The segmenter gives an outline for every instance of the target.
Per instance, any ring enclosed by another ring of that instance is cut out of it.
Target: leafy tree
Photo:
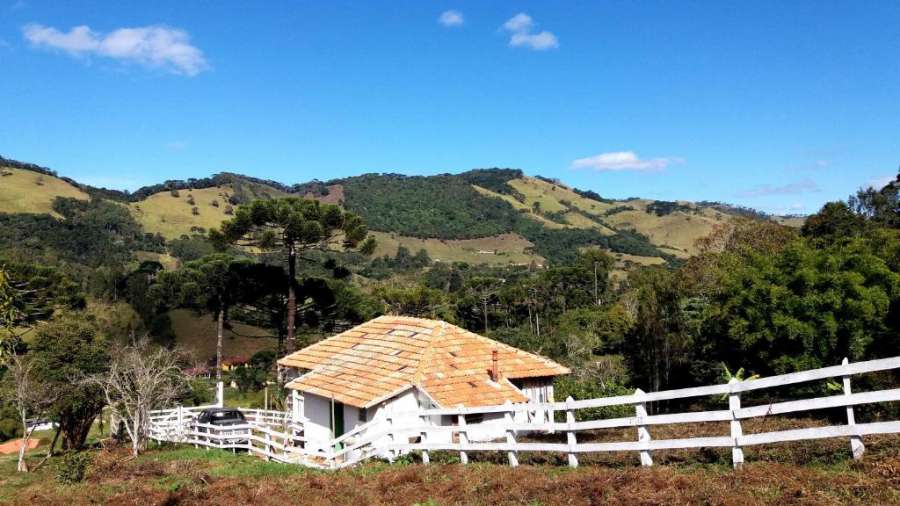
[[[13,290],[9,283],[8,274],[2,269],[0,269],[0,365],[4,364],[7,354],[7,332],[18,318],[19,313],[14,299],[15,295]]]
[[[685,332],[682,305],[683,294],[676,275],[666,268],[654,266],[630,273],[627,280],[628,292],[623,303],[632,310],[630,317],[633,324],[624,344],[624,350],[636,380],[653,391],[670,388],[677,384],[691,357],[692,345],[690,335]]]
[[[456,320],[453,305],[449,297],[442,291],[416,284],[411,286],[402,286],[380,285],[373,290],[373,294],[383,305],[383,312],[390,314],[404,315],[436,319],[441,319],[452,322]]]
[[[865,219],[852,211],[848,204],[841,202],[829,202],[816,214],[809,216],[806,220],[801,230],[803,236],[809,238],[816,243],[826,245],[833,243],[839,240],[847,239],[861,235],[865,231],[866,225]]]
[[[869,187],[858,191],[856,195],[849,198],[849,207],[862,216],[882,226],[893,228],[900,228],[900,190],[900,173],[897,178],[882,188],[878,189]]]
[[[733,364],[735,354],[744,358],[740,365],[756,373],[774,374],[838,364],[844,356],[856,361],[894,351],[898,347],[895,311],[900,297],[900,274],[890,269],[885,260],[875,255],[870,244],[864,239],[857,238],[828,248],[816,249],[801,240],[791,243],[779,255],[749,254],[741,264],[735,264],[720,276],[721,286],[712,298],[704,330],[711,359]]]
[[[57,317],[38,328],[35,336],[29,347],[28,356],[33,366],[34,378],[55,393],[55,401],[48,411],[59,424],[65,449],[79,449],[83,447],[92,423],[103,407],[104,401],[102,393],[97,387],[83,384],[78,381],[85,376],[103,373],[109,367],[110,359],[106,339],[99,334],[95,323],[75,313]]]
[[[205,236],[196,235],[190,236],[185,235],[170,242],[169,247],[172,255],[185,262],[197,260],[205,256],[213,254],[216,251],[214,247]]]
[[[608,278],[609,274],[615,263],[614,259],[605,251],[593,247],[582,252],[579,256],[577,264],[593,278],[593,299],[598,306],[602,304],[609,288]]]
[[[173,305],[189,307],[206,310],[212,313],[217,323],[216,350],[216,380],[221,381],[221,366],[224,329],[229,312],[234,305],[244,302],[254,302],[263,296],[268,289],[261,283],[257,283],[260,270],[266,270],[265,266],[258,266],[249,260],[236,258],[226,254],[215,254],[186,264],[183,268],[175,272],[163,273],[154,289],[156,298],[168,298]]]
[[[228,243],[255,247],[265,251],[279,250],[285,255],[288,267],[287,306],[287,339],[289,351],[295,349],[295,323],[297,303],[295,286],[297,257],[301,252],[314,249],[325,250],[337,243],[342,243],[345,249],[358,248],[369,255],[375,248],[375,240],[367,236],[367,229],[360,216],[341,210],[338,206],[326,204],[313,200],[287,198],[271,200],[255,200],[249,205],[240,207],[232,220],[222,223],[221,230],[211,232],[210,238],[221,247]]]

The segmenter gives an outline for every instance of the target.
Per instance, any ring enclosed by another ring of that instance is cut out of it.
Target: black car
[[[238,409],[230,408],[210,408],[202,411],[197,418],[197,423],[220,426],[241,425],[246,423],[245,416]]]
[[[239,445],[248,443],[247,435],[249,431],[242,429],[228,430],[229,427],[244,425],[247,423],[244,415],[238,409],[230,408],[209,408],[201,412],[196,419],[196,424],[205,426],[196,427],[196,431],[200,433],[214,434],[220,436],[227,436],[212,439],[222,445]],[[216,426],[216,428],[208,427],[209,426]]]

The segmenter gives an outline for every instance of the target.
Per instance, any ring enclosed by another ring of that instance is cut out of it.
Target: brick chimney
[[[498,350],[492,350],[491,357],[491,365],[490,374],[492,381],[497,382],[500,380],[500,374],[498,356]]]

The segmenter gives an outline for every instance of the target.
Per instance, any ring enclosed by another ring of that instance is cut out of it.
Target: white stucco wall
[[[388,428],[387,419],[391,417],[394,428],[418,426],[423,420],[414,413],[419,410],[436,407],[427,394],[412,387],[366,410],[365,421],[360,420],[360,410],[354,406],[344,405],[344,431],[348,432],[368,421],[377,420],[366,432],[375,433],[384,431]],[[326,451],[332,441],[331,399],[308,393],[299,393],[302,415],[305,419],[305,433],[307,448],[313,451]],[[504,419],[504,413],[484,414],[481,421],[475,422],[471,416],[467,422],[467,435],[470,442],[486,441],[502,439],[507,435],[501,425]],[[553,402],[553,391],[552,378],[534,378],[515,382],[527,397],[534,402]],[[520,423],[532,422],[541,423],[552,419],[552,413],[537,411],[516,413],[514,420]],[[458,425],[458,416],[433,416],[425,421],[432,425]],[[431,443],[450,443],[455,439],[450,432],[431,432],[428,436]],[[421,436],[412,432],[397,436],[397,442],[414,442]],[[383,436],[375,442],[375,446],[386,446],[390,441],[390,436]],[[385,451],[382,456],[388,456]]]
[[[330,444],[332,438],[331,417],[331,400],[311,393],[303,392],[299,394],[302,398],[302,414],[306,419],[304,425],[304,434],[307,449],[312,452],[322,451],[326,451]]]

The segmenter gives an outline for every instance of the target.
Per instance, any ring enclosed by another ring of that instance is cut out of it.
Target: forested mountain
[[[527,177],[518,169],[478,169],[458,174],[427,176],[407,176],[396,174],[368,174],[326,182],[316,181],[291,185],[224,172],[206,178],[168,181],[129,193],[91,187],[66,178],[58,178],[54,170],[1,158],[3,174],[0,178],[0,213],[49,214],[61,219],[54,198],[115,201],[141,226],[143,232],[183,246],[189,236],[205,234],[231,215],[235,206],[260,198],[274,198],[292,195],[316,198],[326,202],[337,203],[360,215],[381,241],[378,254],[394,255],[398,247],[423,248],[436,260],[494,264],[535,262],[539,264],[571,260],[580,247],[598,247],[615,253],[622,266],[670,262],[691,256],[695,241],[710,234],[718,223],[726,221],[743,211],[716,203],[697,204],[641,200],[617,201],[604,198],[594,192],[572,189],[555,180]],[[39,225],[20,226],[17,234],[26,234],[30,228],[48,229],[50,221]],[[159,246],[140,250],[161,253]],[[4,218],[31,221],[38,218]]]

